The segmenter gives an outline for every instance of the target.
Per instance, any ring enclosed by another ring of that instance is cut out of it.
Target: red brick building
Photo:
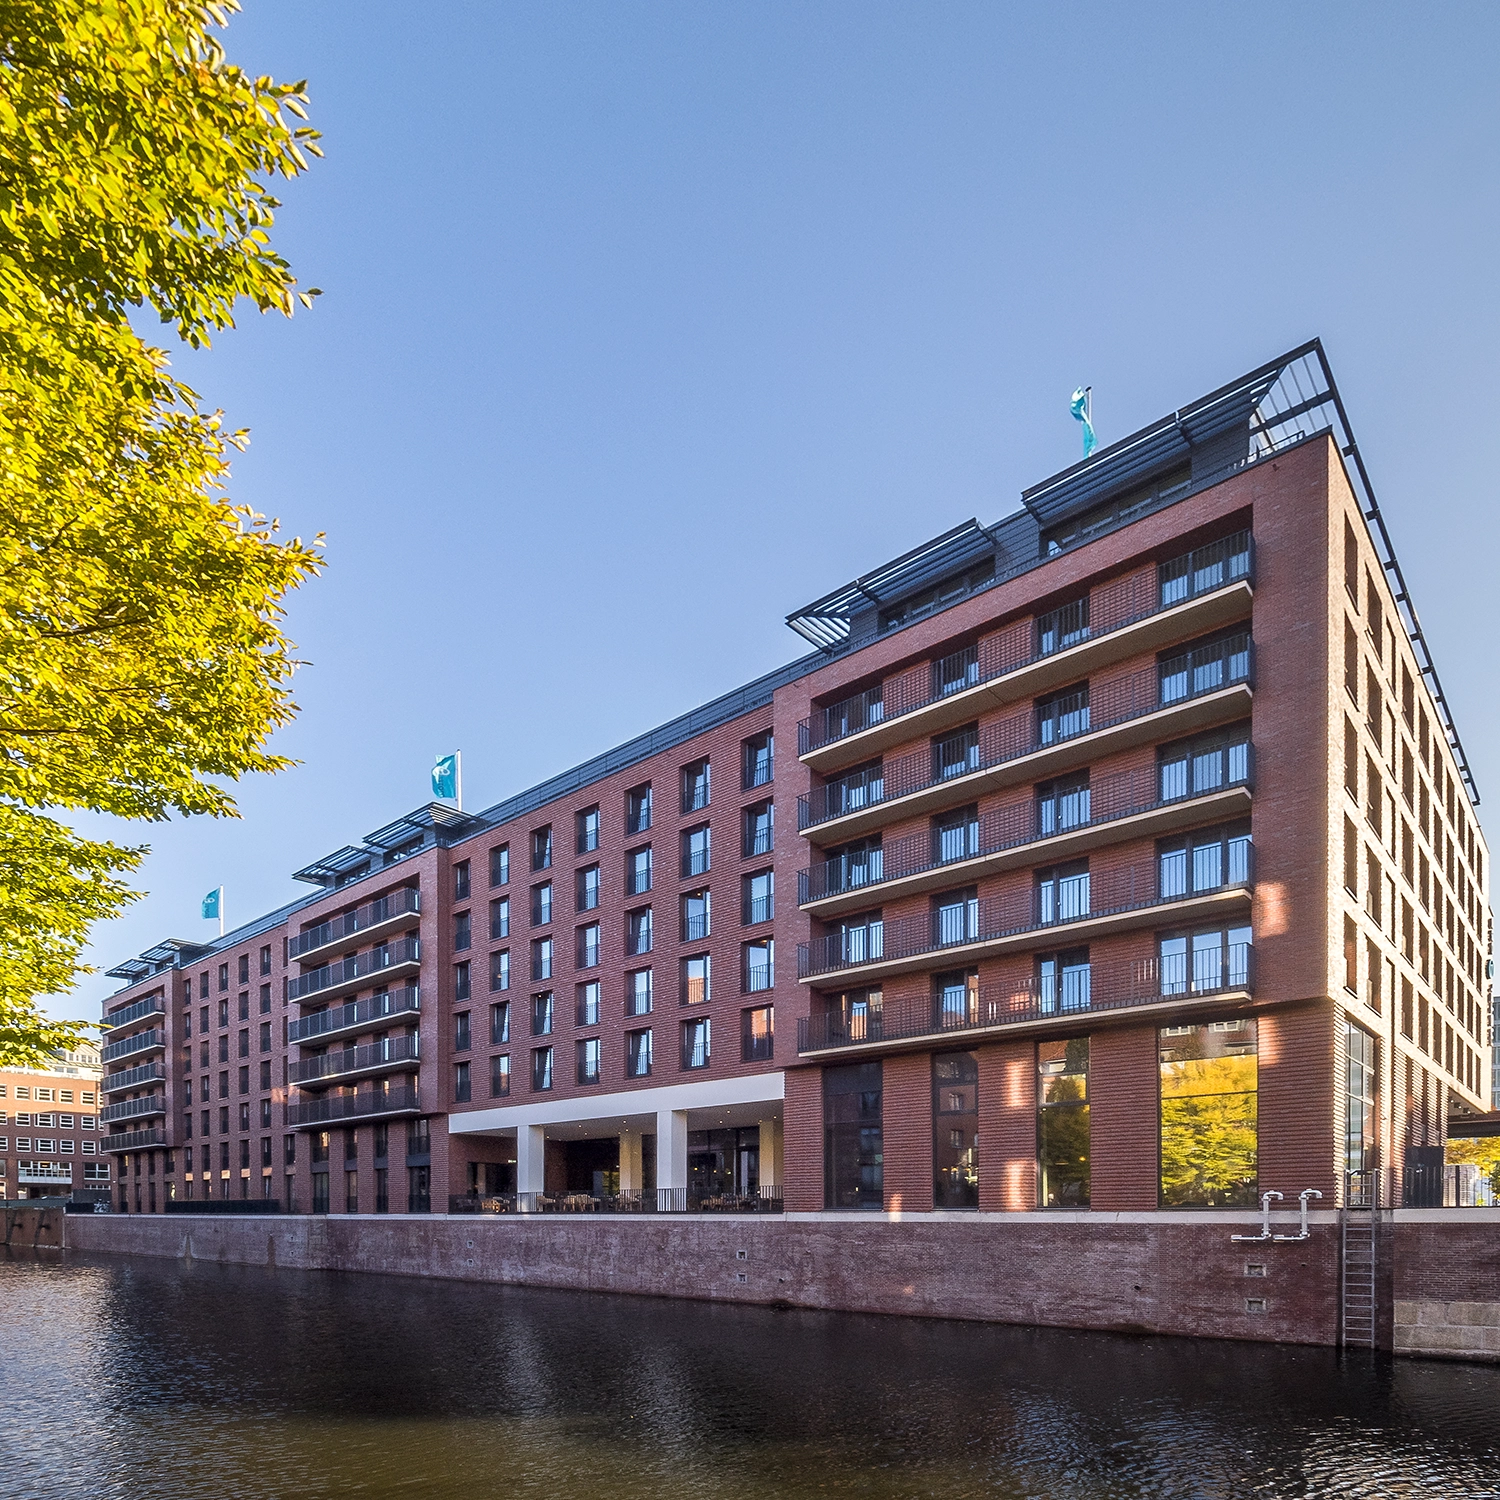
[[[1467,764],[1320,346],[1302,347],[1037,486],[998,524],[964,523],[789,617],[816,650],[774,673],[480,814],[432,803],[297,871],[312,894],[207,946],[169,941],[112,971],[126,986],[106,1006],[105,1081],[120,1208],[267,1203],[289,1212],[400,1213],[477,1207],[932,1214],[1246,1209],[1266,1191],[1422,1201],[1449,1114],[1490,1107],[1488,859]]]
[[[59,1052],[43,1066],[0,1068],[0,1200],[15,1201],[70,1197],[82,1201],[111,1194],[111,1158],[100,1150],[99,1089],[102,1070],[97,1050],[85,1044],[73,1051]]]

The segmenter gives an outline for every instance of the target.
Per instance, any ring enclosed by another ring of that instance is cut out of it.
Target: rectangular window
[[[576,987],[576,995],[575,1018],[578,1025],[592,1027],[600,1024],[601,998],[601,986],[598,980],[581,984]]]
[[[1359,673],[1360,653],[1357,633],[1353,624],[1346,619],[1344,633],[1344,683],[1349,700],[1357,707],[1359,702]]]
[[[1249,823],[1220,828],[1201,830],[1182,837],[1159,841],[1157,848],[1158,866],[1158,897],[1164,901],[1249,884],[1252,872],[1252,849]]]
[[[1346,515],[1344,526],[1344,585],[1351,601],[1358,609],[1358,598],[1359,554],[1355,531]]]
[[[625,1015],[630,1016],[640,1016],[650,1014],[652,1010],[652,970],[648,968],[629,972],[625,975]]]
[[[553,887],[551,881],[532,886],[530,894],[530,919],[533,926],[550,924],[552,920],[553,894]]]
[[[1352,722],[1345,719],[1344,769],[1345,789],[1357,803],[1359,795],[1359,758],[1357,730]]]
[[[823,1069],[825,1202],[826,1209],[883,1209],[883,1162],[882,1063],[876,1061]]]
[[[1041,784],[1035,789],[1036,823],[1036,837],[1043,838],[1088,825],[1091,818],[1091,796],[1089,772],[1085,771]],[[977,807],[968,810],[972,816],[974,853],[978,852]]]
[[[972,1052],[935,1053],[932,1058],[932,1096],[934,1155],[934,1208],[941,1210],[977,1209],[979,1205],[978,1144],[978,1057]]]
[[[531,1035],[535,1037],[552,1035],[554,1018],[554,997],[552,991],[535,994],[531,998]]]
[[[683,879],[708,873],[711,867],[711,825],[704,824],[683,832],[681,836],[682,855],[681,872]]]
[[[1378,1167],[1377,1140],[1377,1098],[1378,1080],[1376,1042],[1370,1034],[1347,1019],[1344,1024],[1347,1062],[1346,1089],[1345,1167],[1347,1173],[1364,1173]],[[1351,1195],[1363,1189],[1363,1184],[1350,1184]]]
[[[970,646],[951,653],[931,663],[931,694],[933,698],[943,698],[978,684],[979,674],[977,647]]]
[[[490,1005],[490,1045],[506,1045],[510,1040],[510,1007],[508,1002],[501,1002]]]
[[[637,895],[649,892],[652,888],[652,852],[650,845],[626,852],[626,895]]]
[[[1080,643],[1089,637],[1089,595],[1084,596],[1036,618],[1035,625],[1035,655],[1044,656]]]
[[[1035,745],[1045,747],[1087,732],[1089,728],[1089,690],[1087,682],[1035,700]]]
[[[455,951],[465,951],[471,947],[471,913],[466,910],[455,914],[454,919],[454,931],[453,946]]]
[[[429,1165],[408,1166],[408,1213],[431,1213],[431,1169]]]
[[[1086,1010],[1091,1006],[1091,969],[1090,952],[1086,946],[1056,952],[1040,954],[1035,958],[1034,992],[1037,1010],[1044,1015]],[[976,1008],[977,1012],[977,982],[976,978]]]
[[[466,1051],[470,1049],[472,1040],[471,1023],[471,1013],[467,1011],[454,1015],[453,1051]]]
[[[508,1097],[510,1093],[510,1054],[500,1054],[491,1057],[491,1069],[490,1092],[492,1098],[501,1098]]]
[[[490,936],[493,941],[508,938],[510,930],[509,898],[497,898],[490,902]]]
[[[575,909],[580,913],[594,910],[599,907],[601,896],[600,866],[596,863],[579,869],[575,874]]]
[[[471,1101],[471,1065],[469,1061],[462,1061],[455,1064],[453,1071],[454,1076],[453,1095],[455,1103],[466,1103]]]
[[[1373,941],[1366,939],[1367,982],[1366,995],[1366,1003],[1378,1013],[1381,1009],[1382,1001],[1381,990],[1382,968],[1379,948]]]
[[[1161,937],[1158,941],[1160,987],[1163,997],[1211,993],[1250,988],[1252,946],[1250,926],[1206,929],[1187,934]]]
[[[652,1070],[652,1031],[648,1028],[625,1033],[626,1077],[645,1077],[650,1075]]]
[[[470,895],[470,863],[468,859],[454,864],[453,869],[453,899],[456,901],[468,899]]]
[[[1088,862],[1083,860],[1038,870],[1035,876],[1035,911],[1038,925],[1046,925],[1077,920],[1090,914],[1090,884]],[[977,901],[974,901],[974,924],[977,937]]]
[[[553,849],[551,825],[533,831],[530,842],[531,852],[531,869],[535,872],[550,869],[552,865]]]
[[[508,884],[509,876],[509,844],[503,844],[490,849],[490,883],[492,887]]]
[[[552,978],[553,968],[553,938],[547,937],[531,941],[531,979],[536,980],[546,980]]]
[[[1160,1081],[1160,1202],[1167,1207],[1253,1207],[1258,1200],[1258,1087],[1256,1021],[1246,1018],[1193,1026],[1165,1028],[1159,1033]]]
[[[584,854],[598,850],[600,837],[600,808],[596,805],[575,813],[575,847],[578,854]]]
[[[955,778],[979,769],[981,763],[978,726],[976,722],[931,740],[932,768],[932,780],[939,781]]]
[[[1037,1049],[1038,1149],[1038,1202],[1044,1208],[1087,1208],[1090,1203],[1090,1168],[1091,1146],[1088,1086],[1089,1038],[1040,1042]]]
[[[453,997],[456,1002],[466,1000],[470,997],[471,989],[471,973],[469,961],[465,961],[453,966],[454,985]]]
[[[652,911],[651,907],[644,907],[626,913],[626,954],[634,956],[641,955],[651,952],[653,944]]]
[[[553,1070],[554,1050],[551,1046],[534,1049],[531,1054],[532,1070],[531,1085],[534,1092],[550,1091],[553,1086]]]
[[[270,945],[263,945],[259,951],[259,973],[263,976],[269,975],[272,971],[272,950]]]
[[[237,973],[238,983],[242,985],[248,984],[250,973],[250,961],[248,953],[238,955],[237,966]]]
[[[772,852],[774,844],[774,804],[769,800],[747,806],[743,812],[742,843],[743,858],[759,857]]]
[[[681,941],[685,943],[698,943],[708,939],[711,928],[711,909],[710,892],[707,887],[684,894],[681,898]]]
[[[681,1004],[688,1005],[707,1003],[711,998],[711,958],[707,953],[684,958],[681,962]]]
[[[490,955],[490,991],[495,992],[507,990],[510,986],[510,950],[503,950]]]
[[[1204,642],[1185,651],[1159,658],[1160,702],[1163,707],[1250,680],[1250,639],[1249,633],[1240,632]]]
[[[774,1006],[763,1006],[742,1011],[742,1060],[747,1062],[772,1060],[774,1053]]]
[[[774,938],[766,938],[742,945],[744,993],[757,993],[773,990],[775,981],[774,962]]]
[[[576,1081],[580,1084],[591,1084],[599,1082],[601,1075],[601,1039],[596,1037],[579,1040],[575,1045],[576,1055]]]
[[[747,790],[769,784],[773,776],[774,740],[771,730],[743,741],[743,770],[742,787]]]
[[[705,758],[691,763],[682,770],[682,812],[686,814],[706,808],[710,803],[710,762]]]
[[[710,1064],[711,1022],[708,1017],[682,1022],[682,1054],[681,1065],[684,1070],[706,1069]]]
[[[228,990],[230,985],[229,972],[229,966],[227,962],[219,964],[218,971],[218,989],[222,992]]]
[[[626,795],[626,835],[638,834],[650,829],[652,822],[652,798],[651,787],[648,783],[628,791]]]
[[[977,805],[970,805],[936,817],[932,821],[932,855],[935,863],[944,864],[965,860],[977,856],[980,851],[980,828]]]
[[[774,873],[770,869],[743,876],[742,881],[742,920],[745,925],[754,925],[771,920],[774,916]]]
[[[576,966],[581,969],[595,967],[601,962],[601,924],[593,923],[577,929],[575,935],[576,945]]]

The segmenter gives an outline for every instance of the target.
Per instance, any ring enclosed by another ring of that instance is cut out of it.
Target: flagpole
[[[221,939],[224,935],[225,929],[224,900],[224,887],[221,885],[218,889],[218,911],[219,933]]]
[[[454,755],[455,763],[455,797],[456,809],[462,812],[462,750],[457,750]]]

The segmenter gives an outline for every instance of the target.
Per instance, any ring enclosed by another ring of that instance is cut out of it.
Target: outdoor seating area
[[[664,1188],[644,1193],[628,1192],[599,1196],[583,1192],[464,1195],[450,1195],[449,1214],[567,1214],[768,1213],[781,1213],[783,1205],[780,1186],[764,1185],[756,1193],[721,1193],[698,1195],[683,1189]]]

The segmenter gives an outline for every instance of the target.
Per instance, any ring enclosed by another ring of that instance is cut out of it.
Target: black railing
[[[751,830],[742,842],[743,856],[747,858],[760,856],[772,852],[774,837],[773,830],[767,828]]]
[[[390,1037],[363,1045],[300,1060],[291,1064],[288,1073],[289,1082],[297,1084],[334,1080],[343,1075],[416,1063],[419,1059],[419,1037],[413,1035]]]
[[[710,918],[706,913],[683,917],[681,941],[685,943],[696,943],[706,940],[710,933]]]
[[[141,1087],[153,1082],[166,1080],[166,1069],[164,1064],[159,1061],[146,1064],[114,1074],[105,1076],[101,1081],[100,1087],[102,1092],[114,1092],[130,1088]]]
[[[881,723],[932,705],[962,688],[976,686],[1030,666],[1068,647],[1104,637],[1192,599],[1253,578],[1251,536],[1246,530],[1158,566],[1155,577],[1142,571],[1090,591],[1085,622],[1047,633],[1031,621],[1026,629],[1005,630],[982,640],[972,650],[972,663],[964,652],[911,669],[877,687],[817,710],[799,725],[799,755],[804,755]]]
[[[134,1035],[121,1041],[104,1046],[101,1050],[101,1060],[105,1063],[140,1052],[164,1048],[166,1044],[165,1032],[153,1030]]]
[[[107,1153],[126,1151],[134,1151],[156,1147],[163,1147],[167,1144],[164,1130],[159,1127],[143,1130],[119,1133],[105,1136],[100,1142],[100,1151]]]
[[[1183,797],[1163,799],[1159,794],[1159,774],[1154,770],[1125,771],[1092,783],[1074,800],[1087,811],[1069,821],[1053,799],[1037,799],[984,813],[962,829],[916,833],[855,854],[839,856],[799,872],[799,903],[804,904],[863,890],[972,859],[989,856],[1108,823],[1180,805],[1236,787],[1250,787],[1250,774]]]
[[[1058,914],[1042,919],[1035,890],[1027,889],[887,921],[877,919],[844,928],[798,947],[799,978],[907,959],[988,942],[1064,930],[1078,923],[1154,909],[1225,891],[1251,889],[1254,877],[1252,857],[1243,876],[1178,894],[1157,895],[1157,870],[1154,860],[1100,873],[1057,897]]]
[[[700,849],[682,855],[681,874],[684,879],[710,872],[711,865],[711,849]]]
[[[594,1213],[599,1214],[710,1213],[780,1213],[784,1207],[780,1185],[763,1185],[747,1192],[663,1188],[652,1191],[600,1195],[579,1191],[449,1195],[448,1213],[473,1215]]]
[[[156,1094],[148,1097],[129,1100],[110,1105],[100,1111],[99,1118],[102,1123],[113,1123],[119,1120],[143,1117],[165,1113],[165,1094]]]
[[[394,967],[419,961],[420,949],[419,939],[408,937],[365,953],[356,955],[287,980],[287,996],[289,1000],[298,1001],[340,985],[372,977]]]
[[[982,726],[961,759],[947,760],[928,746],[839,778],[797,800],[800,831],[947,783],[961,784],[965,779],[1086,734],[1102,731],[1253,679],[1250,635],[1243,633],[1218,644],[1213,662],[1198,662],[1199,652],[1190,652],[1076,695],[1077,703],[1050,703],[1043,709],[1025,708],[1006,719]]]
[[[745,993],[754,994],[772,990],[774,986],[774,964],[748,964],[745,971]]]
[[[945,1000],[941,997],[893,1000],[850,1014],[838,1010],[798,1020],[798,1052],[805,1053],[977,1031],[1032,1022],[1080,1020],[1101,1013],[1173,1001],[1189,1002],[1254,991],[1254,953],[1251,944],[1235,943],[1207,954],[1179,960],[1148,959],[1113,965],[1086,965],[1058,980],[1035,978],[1015,984],[987,984]]]
[[[116,1029],[153,1015],[165,1014],[165,1002],[162,996],[151,996],[115,1011],[105,1011],[103,1020],[107,1028]]]
[[[288,943],[288,958],[295,959],[300,955],[344,938],[356,935],[407,914],[417,914],[420,910],[420,893],[416,887],[404,887],[356,910],[342,914],[293,936]]]
[[[338,1123],[367,1117],[420,1112],[417,1089],[409,1084],[385,1089],[360,1090],[350,1094],[327,1094],[310,1100],[288,1103],[285,1107],[285,1122],[288,1127]]]
[[[420,1008],[418,987],[406,987],[340,1006],[290,1022],[287,1029],[288,1044],[304,1044],[326,1035],[355,1028],[376,1027],[392,1019],[418,1012]]]

